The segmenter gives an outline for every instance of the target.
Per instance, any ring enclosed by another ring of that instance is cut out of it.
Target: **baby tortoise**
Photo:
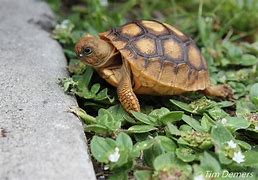
[[[118,27],[106,32],[100,33],[98,37],[87,35],[80,39],[75,48],[76,53],[80,60],[88,65],[93,66],[102,78],[112,85],[116,87],[119,99],[124,108],[127,112],[134,111],[140,111],[140,106],[137,98],[135,94],[162,95],[177,95],[187,92],[200,90],[205,94],[210,96],[225,97],[232,97],[232,89],[227,85],[212,85],[209,78],[209,74],[206,61],[195,44],[193,40],[171,25],[154,20],[138,20]]]

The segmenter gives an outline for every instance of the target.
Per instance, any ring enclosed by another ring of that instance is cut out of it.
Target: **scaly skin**
[[[123,60],[123,64],[121,74],[122,72],[122,77],[117,88],[117,91],[119,99],[122,105],[127,112],[133,111],[140,112],[140,105],[138,100],[134,92],[133,92],[131,80],[131,71],[128,62]]]
[[[203,92],[205,95],[212,96],[220,97],[224,98],[233,99],[233,93],[231,88],[229,88],[231,87],[225,84],[221,84],[223,85],[213,85],[206,88]]]
[[[137,98],[132,89],[133,88],[129,88],[127,85],[123,84],[120,84],[118,87],[118,96],[120,101],[122,105],[125,109],[126,111],[130,113],[131,110],[134,111],[140,112],[140,106]]]

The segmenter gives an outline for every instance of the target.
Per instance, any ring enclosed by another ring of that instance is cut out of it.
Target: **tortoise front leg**
[[[132,88],[131,71],[130,67],[127,61],[125,60],[123,60],[123,64],[121,68],[121,79],[118,85],[117,90],[118,96],[121,103],[125,110],[130,113],[131,110],[134,111],[140,112],[140,105],[138,100]]]

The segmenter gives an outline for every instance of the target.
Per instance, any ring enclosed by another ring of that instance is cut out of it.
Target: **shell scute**
[[[139,54],[143,56],[143,57],[148,56],[155,55],[156,53],[156,44],[155,40],[147,36],[145,36],[140,39],[133,42],[134,45],[137,51],[137,54]]]
[[[168,40],[164,40],[163,43],[162,47],[164,48],[164,55],[171,59],[179,61],[184,61],[184,56],[183,58],[184,51],[183,47],[180,44],[180,43],[173,39],[166,39]]]
[[[143,34],[143,31],[140,27],[133,23],[128,23],[130,24],[124,25],[121,29],[121,33],[125,35],[131,37],[129,36],[134,37],[139,36]]]

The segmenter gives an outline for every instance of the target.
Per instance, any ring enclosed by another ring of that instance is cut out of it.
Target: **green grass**
[[[101,0],[80,0],[74,1],[48,0],[58,17],[60,24],[56,26],[53,35],[62,45],[69,62],[68,70],[71,74],[71,78],[65,78],[60,81],[66,92],[76,95],[80,106],[70,109],[84,121],[86,134],[89,140],[89,144],[97,176],[113,179],[126,179],[134,177],[139,180],[150,179],[164,179],[178,176],[182,179],[190,179],[203,176],[208,180],[216,175],[216,179],[220,179],[223,175],[229,177],[229,172],[243,176],[247,174],[248,179],[255,179],[258,175],[258,156],[258,57],[258,33],[258,2],[254,0],[208,0],[204,1],[168,0],[161,1],[147,0],[109,1],[106,6]],[[82,35],[86,33],[97,34],[135,19],[157,19],[175,26],[193,38],[197,43],[208,62],[211,79],[214,84],[228,83],[233,89],[236,101],[232,102],[204,96],[198,93],[191,93],[184,95],[169,97],[138,96],[142,107],[142,113],[134,112],[131,117],[124,111],[119,102],[116,93],[116,89],[108,84],[97,75],[93,69],[79,62],[73,50],[75,44]],[[237,152],[243,162],[236,163]]]

